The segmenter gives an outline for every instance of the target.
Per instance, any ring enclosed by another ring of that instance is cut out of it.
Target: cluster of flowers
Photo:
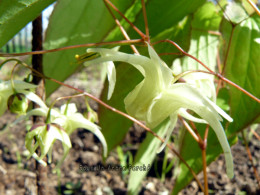
[[[99,53],[101,57],[86,61],[86,65],[97,63],[101,63],[106,66],[109,83],[108,99],[111,98],[116,82],[116,73],[113,61],[121,61],[132,65],[142,74],[144,78],[127,96],[124,101],[127,113],[139,120],[145,121],[148,127],[154,128],[167,118],[170,118],[171,124],[167,132],[165,143],[161,147],[162,150],[168,140],[175,126],[179,115],[191,121],[209,124],[215,132],[223,150],[226,162],[227,173],[229,177],[233,177],[233,162],[230,147],[223,128],[220,122],[222,120],[221,115],[232,123],[232,119],[220,108],[215,104],[216,98],[215,89],[213,81],[204,76],[199,73],[192,73],[185,76],[186,83],[175,83],[178,79],[173,76],[173,72],[160,58],[150,45],[147,43],[150,58],[144,56],[119,52],[118,48],[114,49],[94,48],[86,50],[88,52],[93,53]],[[103,145],[105,157],[107,154],[107,145],[99,127],[87,119],[80,113],[78,113],[75,104],[65,104],[58,110],[54,108],[48,108],[42,100],[32,92],[27,90],[35,88],[36,86],[20,81],[6,81],[0,83],[1,90],[0,97],[0,115],[7,109],[7,105],[17,113],[23,113],[27,108],[26,104],[21,104],[21,96],[37,103],[40,107],[27,112],[20,120],[33,115],[47,117],[46,124],[37,124],[33,126],[26,136],[25,145],[31,155],[44,165],[46,164],[42,159],[47,154],[51,154],[52,150],[52,146],[56,139],[60,140],[63,144],[64,154],[58,165],[58,168],[66,157],[71,147],[69,135],[77,128],[84,128],[93,132],[100,140]],[[40,158],[35,152],[38,147],[40,147],[41,153]],[[186,110],[191,110],[201,118],[195,117]]]
[[[82,128],[87,129],[94,133],[98,137],[101,142],[103,146],[103,153],[105,157],[107,154],[107,145],[105,139],[98,126],[89,120],[85,118],[82,114],[78,112],[75,104],[71,103],[62,105],[60,109],[52,108],[48,108],[42,100],[35,94],[31,90],[36,88],[37,86],[28,83],[23,81],[0,81],[0,116],[6,111],[7,107],[14,113],[20,114],[20,116],[15,123],[25,119],[31,116],[41,116],[46,117],[46,122],[33,125],[31,129],[27,132],[25,140],[25,145],[30,154],[29,157],[33,156],[36,159],[46,167],[46,162],[42,160],[48,153],[48,161],[51,162],[52,146],[56,140],[60,140],[63,145],[64,153],[62,158],[57,165],[56,168],[59,168],[62,163],[66,157],[71,147],[69,135],[73,132],[78,128]],[[31,111],[27,112],[28,104],[28,100],[32,101],[39,105],[39,108],[32,109]],[[39,157],[35,152],[39,146],[41,154]]]

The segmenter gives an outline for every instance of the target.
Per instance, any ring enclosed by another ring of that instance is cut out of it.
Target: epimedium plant
[[[69,135],[77,128],[85,128],[93,132],[100,140],[103,145],[105,155],[122,142],[128,130],[132,123],[129,119],[141,125],[150,133],[140,145],[134,160],[134,165],[152,164],[156,154],[167,145],[180,159],[179,164],[175,166],[179,169],[174,188],[172,193],[176,194],[192,180],[203,168],[204,174],[204,188],[198,183],[207,195],[207,185],[206,168],[209,163],[215,160],[218,155],[224,151],[228,176],[233,177],[233,166],[232,157],[229,145],[235,144],[237,134],[250,124],[259,121],[260,108],[259,101],[260,92],[256,87],[259,82],[259,45],[260,27],[259,10],[245,1],[238,3],[224,1],[208,2],[204,0],[188,1],[156,1],[152,0],[142,1],[91,1],[81,0],[77,2],[59,0],[56,5],[50,20],[44,44],[47,50],[37,53],[44,53],[44,74],[38,73],[41,77],[46,78],[46,91],[48,96],[61,84],[76,90],[82,95],[89,96],[105,106],[99,108],[98,116],[100,128],[77,111],[75,104],[66,103],[58,110],[53,108],[55,101],[49,108],[37,96],[27,90],[36,87],[26,83],[13,80],[9,81],[4,81],[1,89],[1,100],[4,104],[2,112],[7,108],[7,102],[11,105],[20,105],[21,95],[35,102],[41,106],[28,112],[18,120],[34,115],[45,116],[45,123],[34,125],[25,138],[25,145],[31,155],[43,164],[42,159],[47,153],[51,154],[53,142],[57,139],[63,143],[64,155],[58,165],[58,168],[66,156],[71,146]],[[7,42],[16,32],[40,13],[43,9],[55,1],[44,1],[36,0],[31,2],[23,1],[12,3],[4,1],[5,9],[0,8],[2,26],[0,27],[1,46]],[[109,80],[104,85],[100,100],[85,92],[60,82],[72,74],[83,64],[89,66],[97,63],[104,64]],[[137,194],[142,180],[148,172],[130,172],[128,188],[130,194]],[[178,152],[167,143],[179,116],[185,129],[179,129]],[[104,48],[94,48],[88,49],[86,55],[83,47],[106,45],[123,45],[112,49]],[[141,48],[131,45],[132,52],[126,44],[142,44]],[[20,22],[18,26],[11,25],[18,17]],[[35,152],[38,146],[41,150],[40,158]],[[74,54],[80,54],[76,58],[79,63],[75,63]],[[147,127],[142,125],[137,119],[145,122]],[[221,124],[221,114],[226,120]],[[142,33],[139,29],[146,29],[146,34]],[[128,116],[117,109],[127,112]],[[116,112],[112,114],[107,108]],[[127,41],[119,41],[124,37]],[[115,67],[114,62],[120,62]],[[214,74],[219,80],[215,81]],[[20,106],[24,112],[24,105]],[[59,51],[54,54],[50,51]],[[165,137],[165,142],[160,138]],[[243,44],[242,48],[237,44]],[[10,9],[15,11],[6,12]]]

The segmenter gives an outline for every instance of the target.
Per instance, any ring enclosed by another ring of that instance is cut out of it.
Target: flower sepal
[[[47,163],[43,161],[43,159],[48,153],[48,157],[51,157],[52,146],[57,139],[61,141],[63,146],[64,153],[62,158],[56,166],[58,169],[66,157],[71,147],[71,144],[70,139],[68,135],[64,130],[63,128],[56,124],[52,123],[50,124],[38,123],[33,126],[27,134],[25,140],[25,145],[30,154],[28,157],[29,158],[32,156],[38,161],[45,166],[46,166]],[[35,152],[38,147],[40,147],[40,156]]]

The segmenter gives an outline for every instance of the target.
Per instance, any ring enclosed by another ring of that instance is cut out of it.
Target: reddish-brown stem
[[[119,28],[121,32],[125,38],[127,40],[131,40],[127,33],[123,27],[120,23],[120,22],[113,13],[112,11],[105,0],[103,0],[105,5],[113,18],[115,22]],[[134,45],[130,45],[130,46],[134,52],[134,53],[139,54],[140,54]]]
[[[198,141],[199,145],[202,145],[203,143],[203,141],[195,125],[191,120],[190,123],[192,127],[194,132],[195,132],[199,139],[199,143]]]
[[[164,53],[160,53],[159,56],[168,55],[182,55],[182,53],[176,53],[170,52],[166,52]]]
[[[188,124],[183,118],[179,116],[179,118],[183,124],[184,126],[188,131],[194,139],[195,141],[199,143],[200,141],[200,140],[196,133],[192,130]]]
[[[208,124],[205,130],[204,137],[204,143],[208,141],[207,140],[209,130],[209,126]]]
[[[202,138],[201,138],[195,125],[191,120],[190,123],[192,127],[197,135],[199,139],[199,142],[198,143],[202,152],[202,162],[203,168],[204,184],[204,194],[207,195],[208,195],[208,187],[207,170],[207,166],[206,153],[207,143],[207,139],[209,127],[209,125],[208,124],[205,130],[204,138],[202,141]]]
[[[247,0],[247,1],[253,8],[260,17],[260,11],[257,6],[256,6],[254,2],[251,1],[253,0]]]
[[[232,24],[232,28],[231,33],[229,40],[227,49],[224,61],[223,68],[221,72],[221,74],[222,76],[225,72],[227,61],[231,45],[234,31],[235,27],[234,29],[235,26]]]
[[[204,184],[204,195],[208,195],[208,184],[207,173],[207,169],[206,154],[206,148],[203,148],[202,151],[202,156],[203,168]]]
[[[244,141],[246,149],[248,156],[249,159],[251,163],[253,168],[254,174],[258,183],[259,189],[260,187],[260,178],[257,171],[256,166],[255,168],[254,164],[250,150],[248,145],[247,140],[244,134],[245,130],[244,130],[242,132],[241,131],[242,137]]]
[[[141,0],[142,4],[142,7],[144,20],[145,26],[146,38],[145,42],[146,41],[150,44],[149,28],[148,26],[147,13],[146,12],[145,1],[143,0]]]
[[[221,62],[219,54],[219,52],[217,52],[217,62],[218,72],[221,72]],[[222,80],[220,78],[217,83],[216,92],[217,95],[220,89],[222,84]]]
[[[167,40],[156,41],[158,42],[153,43],[153,45],[164,42],[167,42],[175,46],[182,54],[187,56],[193,59],[199,63],[209,71],[209,72],[214,73],[214,71],[213,71],[209,68],[203,63],[198,59],[184,51],[178,44],[171,40],[165,39]]]
[[[228,21],[232,23],[229,17],[226,13],[224,8],[223,8],[219,2],[219,0],[216,0],[216,1],[218,5],[222,11],[224,15],[228,20]]]
[[[118,9],[113,3],[108,0],[103,0],[105,1],[118,13],[127,21],[125,22],[128,22],[133,29],[141,36],[143,40],[146,40],[146,35],[133,24],[129,19],[125,17],[123,13],[119,12],[121,11],[119,10]]]
[[[189,126],[186,122],[182,117],[179,117],[184,125],[185,127],[197,142],[198,143],[202,153],[202,163],[203,167],[204,185],[204,194],[207,195],[208,195],[208,187],[207,170],[207,162],[206,157],[207,139],[209,127],[209,125],[207,125],[204,136],[204,139],[202,140],[194,123],[192,122],[190,122],[191,125],[193,129],[193,131],[189,129],[191,128]]]
[[[203,167],[204,185],[204,191],[205,189],[204,194],[207,195],[208,193],[208,186],[207,171],[207,161],[206,156],[207,140],[209,128],[209,126],[208,124],[205,130],[203,142],[203,147],[201,147],[202,151],[202,155]]]
[[[12,57],[17,56],[32,55],[43,54],[60,51],[65,50],[74,49],[84,47],[89,47],[105,45],[114,45],[114,44],[118,45],[122,45],[138,43],[142,43],[144,41],[141,39],[136,39],[132,40],[127,40],[115,41],[107,42],[91,43],[68,46],[54,49],[47,50],[35,51],[31,52],[17,53],[10,53],[12,54],[6,53],[0,53],[0,57]]]
[[[253,133],[256,138],[260,141],[260,136],[254,131],[256,130],[251,129],[250,131]]]
[[[238,85],[224,77],[220,74],[214,74],[224,81],[229,84],[236,88],[245,94],[259,103],[260,103],[260,99],[259,99],[244,89]]]

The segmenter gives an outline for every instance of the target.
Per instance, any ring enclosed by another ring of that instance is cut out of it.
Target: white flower
[[[59,140],[62,142],[63,146],[64,153],[62,158],[59,162],[57,166],[58,169],[66,157],[71,147],[71,144],[70,139],[67,133],[62,128],[57,125],[53,124],[39,124],[41,125],[35,124],[31,129],[26,135],[25,141],[25,145],[27,149],[30,153],[29,157],[33,156],[36,159],[46,167],[46,163],[42,160],[47,153],[50,158],[51,158],[52,146],[57,138]],[[39,157],[35,152],[39,145],[41,152],[41,156]],[[34,143],[34,140],[36,140],[36,143]]]
[[[166,140],[169,138],[177,119],[177,115],[179,114],[188,119],[197,122],[206,122],[212,127],[215,132],[224,152],[227,164],[227,173],[229,177],[233,177],[233,162],[230,148],[224,130],[221,125],[222,118],[218,115],[220,114],[228,120],[232,121],[229,115],[228,115],[212,101],[201,93],[201,92],[189,83],[173,83],[174,79],[172,71],[159,57],[149,44],[148,49],[150,58],[144,56],[128,54],[120,52],[111,51],[110,49],[95,48],[88,49],[88,52],[98,52],[107,55],[90,61],[86,63],[100,63],[110,61],[119,61],[129,63],[139,70],[144,77],[143,81],[138,84],[127,96],[124,101],[126,110],[129,114],[140,120],[145,121],[148,127],[153,128],[160,124],[164,120],[169,116],[171,120],[171,128],[168,133]],[[196,118],[185,112],[185,108],[191,110],[201,117],[201,119]]]
[[[50,114],[50,119],[49,123],[56,124],[63,128],[65,132],[69,135],[73,132],[78,128],[82,128],[87,129],[93,133],[98,137],[101,142],[103,146],[103,153],[106,158],[107,154],[107,145],[104,137],[100,130],[100,127],[99,127],[85,118],[82,114],[77,112],[76,104],[72,103],[70,104],[66,104],[61,106],[60,110],[55,109],[51,109]],[[43,116],[47,117],[49,110],[50,109],[45,106],[43,107],[34,109],[31,111],[27,113],[26,117],[33,116],[31,115]]]

